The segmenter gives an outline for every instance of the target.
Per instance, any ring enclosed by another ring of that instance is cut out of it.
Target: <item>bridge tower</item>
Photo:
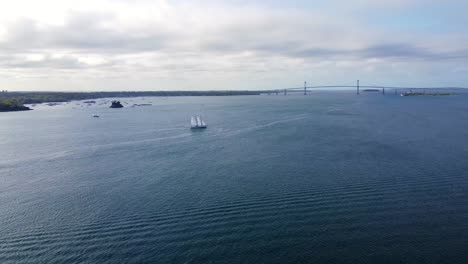
[[[360,93],[360,83],[359,82],[361,81],[357,80],[357,87],[356,85],[357,89],[357,95],[361,94]]]

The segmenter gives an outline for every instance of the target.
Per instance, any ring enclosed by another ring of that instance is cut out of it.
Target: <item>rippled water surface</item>
[[[93,107],[77,102],[56,106],[37,106],[35,111],[0,114],[0,263],[297,263],[468,263],[468,96],[432,97],[405,97],[371,94],[357,96],[349,92],[316,92],[306,96],[181,97],[122,99],[127,103],[124,109],[108,109],[101,98]],[[210,127],[204,131],[191,131],[188,127],[191,114],[202,113]],[[153,106],[129,107],[135,103],[149,103]],[[97,112],[101,118],[91,118]]]

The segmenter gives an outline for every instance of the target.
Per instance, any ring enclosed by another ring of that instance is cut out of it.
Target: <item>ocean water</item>
[[[392,95],[368,94],[357,96],[351,92],[314,92],[309,95],[214,97],[126,98],[124,109],[109,109],[102,98],[92,107],[77,101],[57,106],[38,105],[33,112],[0,113],[0,263],[468,263],[468,95],[440,97],[401,97]],[[210,127],[204,131],[189,131],[190,115],[201,113]],[[133,103],[149,103],[153,106],[128,107]],[[91,118],[96,112],[101,118]]]

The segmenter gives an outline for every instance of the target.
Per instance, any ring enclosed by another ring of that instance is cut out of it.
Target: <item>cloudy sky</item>
[[[364,84],[381,85],[434,86],[468,86],[468,0],[272,0],[268,1],[226,0],[20,0],[0,0],[0,88],[11,90],[58,90],[62,91],[125,90],[267,89],[299,86],[306,80],[313,84],[353,84],[357,78]]]

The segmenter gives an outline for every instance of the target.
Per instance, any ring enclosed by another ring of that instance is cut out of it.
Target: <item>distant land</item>
[[[25,104],[34,104],[49,103],[66,102],[74,100],[85,100],[102,98],[127,97],[134,97],[153,96],[157,97],[180,96],[229,96],[252,95],[259,95],[262,93],[258,91],[250,91],[243,90],[239,91],[146,91],[124,92],[10,92],[4,91],[0,92],[0,112],[13,111],[17,111],[32,110],[24,105]]]
[[[0,98],[0,112],[20,111],[21,111],[33,110],[25,106],[19,101],[15,99],[7,98]]]
[[[449,96],[454,94],[452,93],[441,93],[437,92],[437,93],[415,92],[404,92],[400,94],[403,96]]]

